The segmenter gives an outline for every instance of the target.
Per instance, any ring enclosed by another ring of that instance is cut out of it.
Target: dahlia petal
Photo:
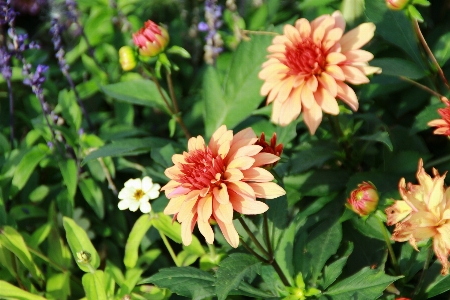
[[[236,168],[227,168],[227,169],[224,174],[225,180],[229,182],[239,181],[243,179],[244,177],[243,173],[240,170]]]
[[[165,191],[167,195],[169,193],[174,189],[180,185],[180,183],[174,180],[170,180],[168,183],[161,188],[161,191]]]
[[[177,214],[180,210],[182,205],[186,198],[186,195],[182,195],[182,196],[175,197],[169,200],[168,204],[167,205],[164,210],[164,214],[168,215]]]
[[[143,213],[149,213],[151,210],[151,206],[149,202],[144,202],[140,204],[140,211]]]
[[[345,75],[347,81],[355,85],[367,83],[369,82],[369,79],[365,76],[363,72],[357,68],[352,66],[341,66],[341,68]]]
[[[435,227],[416,227],[412,233],[415,240],[418,242],[422,240],[430,238],[434,236],[435,236],[436,232]]]
[[[232,222],[233,216],[233,207],[231,203],[229,202],[224,204],[220,203],[214,199],[213,198],[212,204],[213,202],[213,207],[214,215],[216,219],[216,221],[219,220],[225,223],[229,223]]]
[[[283,44],[273,44],[271,45],[267,48],[268,53],[269,52],[280,52],[284,53],[285,49],[285,45]]]
[[[287,71],[289,70],[288,67],[280,63],[276,64],[272,64],[263,68],[259,73],[258,76],[259,78],[264,80],[271,76],[275,74],[277,74],[281,71]]]
[[[222,125],[213,133],[208,144],[208,148],[210,148],[213,153],[217,153],[218,147],[219,147],[218,144],[219,139],[227,132],[227,127],[224,125]]]
[[[315,92],[317,89],[318,85],[318,81],[316,77],[316,76],[312,75],[314,76],[310,76],[306,82],[306,86],[310,91]]]
[[[209,219],[208,221],[204,221],[199,219],[198,218],[197,223],[200,232],[205,238],[206,242],[209,244],[213,244],[214,240],[214,233],[210,224],[209,223]]]
[[[273,102],[276,98],[280,90],[284,84],[284,80],[280,80],[272,89],[269,93],[267,99],[267,103],[269,103]]]
[[[295,44],[296,43],[301,42],[301,37],[298,30],[293,26],[289,24],[288,24],[284,26],[284,34],[289,40]],[[285,49],[282,50],[284,51],[278,51],[280,52],[284,52]]]
[[[312,136],[315,132],[320,124],[322,120],[322,115],[323,117],[322,111],[319,105],[314,101],[310,109],[308,109],[304,110],[303,116],[305,123],[309,129],[309,130]]]
[[[326,57],[326,61],[327,63],[332,65],[336,65],[343,62],[347,59],[345,55],[341,53],[337,52],[330,52]]]
[[[442,234],[441,234],[434,236],[433,243],[433,249],[436,255],[436,256],[441,263],[442,265],[441,274],[444,276],[448,274],[449,272],[449,265],[448,256],[450,248],[446,247],[445,242],[443,239]]]
[[[357,111],[359,107],[359,103],[356,95],[353,89],[343,82],[338,81],[337,84],[338,91],[337,92],[337,97],[339,98],[347,104],[353,111]]]
[[[269,59],[262,64],[263,69],[264,68],[270,65],[275,64],[280,64],[280,61],[277,59],[271,58]]]
[[[295,89],[287,101],[283,102],[283,103],[278,101],[274,102],[273,109],[272,117],[271,121],[282,126],[286,126],[296,119],[300,115],[301,109],[301,102],[300,97],[301,93],[301,89]]]
[[[450,209],[447,208],[444,212],[442,216],[442,219],[445,220],[449,220],[450,218]]]
[[[437,228],[437,230],[440,236],[439,237],[441,240],[442,238],[443,243],[447,249],[447,252],[450,252],[450,223],[445,223],[447,224],[442,225]]]
[[[248,127],[236,133],[233,137],[233,146],[240,140],[247,140],[252,139],[257,137],[255,133],[252,128]]]
[[[252,215],[261,214],[268,210],[269,207],[264,203],[260,201],[246,199],[237,194],[233,193],[230,196],[230,202],[232,203],[234,210],[241,214]]]
[[[228,130],[221,136],[217,142],[218,147],[219,145],[217,152],[213,152],[213,154],[219,155],[223,158],[228,154],[231,147],[231,143],[233,139],[233,134],[232,130]]]
[[[301,91],[301,102],[303,106],[307,109],[311,109],[313,106],[315,101],[313,93],[311,89],[310,89],[306,86],[304,86]]]
[[[295,88],[299,87],[304,84],[306,75],[302,74],[297,74],[299,75],[295,76],[295,79],[293,83],[293,87]]]
[[[277,37],[276,35],[272,41],[272,44],[283,44],[283,45],[288,42],[289,42],[289,40],[286,36],[282,35],[278,35]]]
[[[197,201],[193,200],[189,201],[185,201],[183,202],[177,215],[177,221],[181,223],[182,223],[193,217],[197,209],[196,208]]]
[[[416,176],[419,182],[420,186],[424,188],[424,192],[426,196],[428,194],[431,192],[433,184],[433,180],[430,175],[426,173],[423,167],[423,161],[424,160],[420,159],[418,165],[418,170]]]
[[[239,244],[239,236],[232,222],[230,223],[226,223],[216,218],[216,220],[221,230],[224,237],[227,241],[232,247],[237,248]]]
[[[450,129],[449,127],[441,127],[443,128],[438,128],[434,131],[433,132],[434,134],[445,135],[449,135],[447,134]]]
[[[296,29],[298,30],[302,39],[305,39],[309,37],[311,33],[311,27],[309,21],[303,18],[297,20],[295,24]]]
[[[382,69],[378,67],[368,66],[364,66],[360,68],[362,69],[362,70],[365,75],[380,74],[382,73]]]
[[[325,33],[325,27],[319,25],[313,29],[313,42],[317,45],[321,45],[321,43],[324,37]]]
[[[182,241],[185,246],[187,246],[191,244],[192,240],[192,226],[195,224],[193,218],[189,218],[191,219],[188,219],[184,222],[181,223],[181,231]]]
[[[257,183],[251,182],[247,184],[254,190],[256,198],[258,198],[273,199],[281,196],[286,194],[286,191],[277,184],[273,182],[271,182]]]
[[[275,155],[270,153],[262,152],[263,153],[259,153],[252,157],[256,160],[255,161],[252,166],[253,167],[257,167],[273,163],[279,160],[280,159],[279,157]]]
[[[168,168],[164,171],[164,174],[171,179],[175,179],[179,176],[178,175],[182,174],[178,166],[176,165],[173,166]]]
[[[347,60],[347,61],[356,62],[367,62],[373,59],[374,57],[374,55],[373,54],[369,52],[364,50],[356,49],[357,50],[353,50],[343,53],[346,56]]]
[[[336,11],[331,15],[335,20],[335,28],[340,28],[344,33],[346,24],[345,20],[342,15],[340,11]]]
[[[240,182],[232,182],[227,184],[227,187],[230,192],[230,190],[240,195],[243,197],[251,200],[255,200],[256,198],[255,192],[253,188],[248,184],[250,183]]]
[[[210,193],[207,196],[202,198],[198,201],[197,210],[198,220],[200,220],[203,222],[208,222],[212,214],[212,203],[213,199]]]
[[[203,140],[203,145],[204,143],[203,137],[199,136],[190,138],[188,141],[188,151],[191,152],[197,150],[198,150],[197,145],[201,145],[201,144]]]
[[[274,101],[277,102],[284,102],[289,96],[292,90],[295,77],[291,76],[284,80],[284,83],[279,92],[277,96]]]
[[[260,90],[261,97],[262,96],[267,96],[270,91],[278,84],[278,81],[265,81]],[[281,79],[280,77],[279,79]]]
[[[256,145],[248,145],[246,146],[240,147],[237,151],[230,155],[229,159],[231,160],[234,159],[245,156],[252,156],[262,151],[262,146]]]
[[[241,157],[237,158],[236,158],[232,160],[232,161],[228,163],[227,169],[235,169],[244,170],[250,168],[254,163],[254,158],[246,156]]]
[[[435,119],[437,120],[433,120],[427,123],[427,125],[431,127],[440,126],[448,126],[448,123],[442,119]]]
[[[190,189],[180,185],[168,193],[166,191],[166,195],[169,199],[171,198],[179,195],[183,195],[188,193],[192,190]]]
[[[138,190],[140,190],[142,186],[141,185],[141,179],[130,179],[124,183],[124,186],[127,188],[132,188]]]
[[[341,68],[337,65],[327,65],[325,69],[325,72],[330,75],[336,79],[340,81],[344,81],[345,80],[345,76]]]
[[[333,29],[335,24],[335,19],[330,16],[326,16],[319,21],[320,22],[315,22],[317,19],[312,22],[313,34],[313,40],[316,45],[321,46],[322,42],[323,41],[325,36],[329,31]]]
[[[445,175],[443,176],[438,176],[434,178],[433,182],[433,186],[430,192],[426,198],[428,198],[428,202],[427,205],[429,210],[436,216],[440,217],[443,209],[444,202],[442,201],[444,194],[444,188],[443,190]]]
[[[405,201],[397,200],[396,202],[395,200],[394,205],[393,205],[389,207],[385,210],[387,217],[387,225],[390,226],[395,224],[399,222],[408,216],[412,211],[412,209]]]
[[[359,49],[372,39],[374,35],[375,29],[375,25],[372,23],[364,23],[344,34],[340,41],[341,46],[341,50],[343,53],[352,50]]]
[[[324,88],[330,93],[332,97],[335,97],[337,94],[337,85],[335,79],[331,76],[325,72],[322,72],[317,78],[319,82],[322,86]]]
[[[247,170],[243,170],[242,173],[244,176],[243,180],[246,181],[261,182],[265,182],[272,181],[274,178],[272,174],[270,172],[263,168],[258,167],[254,167]]]
[[[217,200],[219,203],[224,204],[229,203],[229,196],[228,192],[227,187],[224,183],[221,183],[220,187],[216,187],[213,189],[213,193],[215,200]],[[211,203],[211,209],[212,207],[212,201]],[[209,215],[208,218],[209,220]],[[206,220],[205,218],[204,220]],[[200,214],[199,215],[200,217]]]
[[[322,46],[323,50],[327,51],[339,41],[343,34],[343,33],[342,29],[338,28],[333,28],[327,32],[322,42]]]
[[[327,90],[323,88],[319,88],[315,94],[314,95],[318,105],[322,108],[323,111],[329,114],[335,115],[339,114],[339,107],[336,100]]]

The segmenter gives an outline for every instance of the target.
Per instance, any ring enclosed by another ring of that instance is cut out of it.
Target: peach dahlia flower
[[[450,105],[448,101],[445,101],[446,106],[447,107],[438,109],[438,113],[441,115],[442,119],[438,119],[428,122],[428,126],[433,127],[438,127],[434,130],[434,134],[450,136]]]
[[[254,145],[258,138],[250,127],[233,135],[232,130],[227,130],[226,126],[221,126],[212,136],[208,145],[201,136],[190,138],[188,142],[188,152],[173,155],[172,160],[175,165],[165,170],[165,175],[171,179],[162,189],[170,200],[164,211],[165,214],[174,214],[174,219],[181,223],[181,232],[183,244],[190,245],[192,238],[192,232],[196,223],[200,232],[210,244],[214,242],[214,234],[210,224],[210,220],[215,220],[229,244],[236,248],[239,243],[239,236],[233,224],[233,212],[252,215],[264,213],[269,207],[255,198],[273,199],[285,194],[284,190],[275,183],[271,182],[274,178],[271,173],[260,167],[279,160],[278,156],[268,153],[262,153],[263,146]]]
[[[445,174],[441,177],[437,170],[433,168],[434,179],[424,171],[422,159],[420,160],[418,168],[417,177],[420,185],[414,185],[409,182],[407,186],[403,177],[399,183],[399,191],[403,199],[395,201],[394,205],[386,209],[387,219],[387,225],[396,225],[392,236],[393,240],[401,242],[408,241],[417,250],[416,242],[430,238],[433,238],[433,248],[436,255],[443,266],[441,272],[444,275],[448,274],[448,269],[450,265],[448,259],[450,252],[450,188],[445,188],[444,183]]]
[[[370,82],[366,75],[380,72],[379,68],[368,66],[368,62],[373,58],[372,53],[359,49],[373,37],[375,29],[374,23],[365,23],[344,34],[345,22],[340,12],[336,11],[331,15],[323,15],[310,22],[303,18],[296,21],[295,26],[289,25],[284,25],[284,34],[275,37],[268,49],[270,53],[259,74],[259,78],[265,81],[260,91],[261,95],[267,96],[267,104],[273,102],[272,121],[283,126],[287,125],[298,117],[302,111],[305,123],[313,135],[322,120],[322,111],[334,115],[340,113],[336,98],[343,100],[355,112],[358,108],[358,100],[354,91],[344,81],[354,84],[361,84]]]

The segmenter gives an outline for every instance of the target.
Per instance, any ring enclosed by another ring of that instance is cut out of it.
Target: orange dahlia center
[[[208,147],[203,150],[199,150],[191,151],[185,159],[187,163],[182,165],[180,169],[181,173],[177,181],[183,184],[190,184],[194,189],[201,190],[207,188],[211,188],[214,186],[220,186],[222,176],[225,171],[225,167],[221,156],[219,155],[215,156]]]
[[[285,55],[286,57],[286,66],[288,66],[290,70],[290,75],[304,74],[317,75],[321,73],[325,68],[326,64],[325,56],[321,48],[316,45],[311,39],[306,39],[301,42],[296,44],[292,47],[287,46]]]

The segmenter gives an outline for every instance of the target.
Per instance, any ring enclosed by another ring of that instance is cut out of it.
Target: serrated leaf
[[[450,58],[450,32],[448,32],[439,37],[439,38],[433,48],[433,53],[440,66],[444,66],[446,63]]]
[[[382,271],[365,267],[355,274],[331,286],[328,290],[323,293],[328,299],[336,300],[361,299],[377,299],[383,292],[387,286],[398,279],[402,278],[402,276],[398,276],[396,277],[387,275]]]
[[[111,84],[103,86],[102,89],[105,94],[117,100],[133,104],[146,106],[151,107],[156,107],[166,112],[169,112],[161,95],[159,92],[157,87],[153,81],[147,80],[134,80],[132,81],[128,81]],[[162,89],[163,94],[166,99],[170,99],[165,91]]]
[[[349,242],[347,246],[347,248],[343,256],[338,259],[332,263],[326,266],[325,266],[323,274],[323,281],[324,281],[322,285],[323,289],[325,289],[335,281],[339,276],[341,274],[344,267],[346,263],[348,258],[352,252],[353,250],[353,243]]]
[[[383,131],[383,132],[380,131],[373,134],[358,137],[358,139],[370,141],[378,142],[382,143],[386,145],[390,151],[393,151],[393,146],[388,132]]]
[[[174,267],[170,268],[160,269],[158,273],[148,278],[141,280],[138,284],[152,283],[161,288],[167,288],[176,294],[196,300],[207,298],[215,295],[215,290],[214,285],[215,279],[210,273],[191,267]]]
[[[104,279],[104,275],[103,271],[99,270],[96,270],[95,273],[87,273],[83,275],[82,280],[83,287],[86,293],[86,298],[89,300],[107,300],[105,289]]]
[[[383,75],[398,76],[402,76],[413,79],[420,79],[426,76],[426,72],[414,63],[410,61],[404,59],[398,58],[381,58],[377,59],[373,59],[370,63],[371,66],[381,67]]]
[[[428,122],[429,122],[436,119],[441,119],[441,117],[438,112],[438,109],[446,107],[446,105],[440,102],[438,103],[429,105],[418,114],[417,115],[414,123],[411,129],[411,134],[413,134],[430,128],[432,127],[428,126]]]
[[[128,237],[125,247],[125,253],[123,261],[125,266],[130,269],[135,267],[138,259],[138,249],[141,242],[144,236],[151,226],[152,224],[151,219],[149,214],[144,214],[136,221]]]
[[[204,117],[206,135],[211,136],[214,131],[222,125],[227,125],[228,128],[232,128],[251,114],[256,109],[263,99],[259,92],[262,82],[257,75],[261,68],[267,54],[265,50],[270,43],[272,37],[254,35],[250,41],[246,42],[241,42],[234,54],[222,82],[219,77],[217,70],[212,67],[208,67],[204,75],[203,94],[203,98],[205,110]]]
[[[312,145],[312,147],[308,149],[303,150],[293,155],[289,162],[290,168],[290,174],[298,174],[302,172],[306,171],[314,167],[320,167],[329,159],[335,156],[335,151],[338,149],[332,144],[327,144],[323,145],[319,144],[320,145]]]
[[[234,289],[238,288],[239,284],[247,277],[252,279],[261,272],[261,263],[258,259],[253,256],[247,254],[239,253],[232,254],[221,262],[218,269],[216,273],[216,279],[215,288],[217,296],[219,300],[225,300],[230,291]]]
[[[5,281],[1,280],[0,281],[0,297],[3,298],[3,297],[7,299],[28,300],[44,300],[46,299],[42,297],[23,290]]]
[[[77,253],[82,251],[86,251],[91,255],[91,259],[90,263],[93,268],[96,269],[100,266],[100,259],[98,254],[86,232],[70,218],[66,217],[63,217],[63,226],[66,232],[66,237],[73,256],[80,269],[86,272],[90,271],[86,264],[78,262]]]

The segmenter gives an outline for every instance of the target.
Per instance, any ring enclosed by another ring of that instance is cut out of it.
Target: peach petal
[[[161,188],[161,191],[167,191],[172,190],[179,186],[180,184],[180,183],[174,180],[170,180],[168,183]]]
[[[266,79],[271,76],[275,74],[277,74],[281,71],[287,71],[289,70],[288,67],[280,63],[276,64],[272,64],[263,68],[259,73],[258,76],[261,79]]]
[[[356,95],[353,89],[351,88],[346,84],[342,82],[337,82],[337,89],[338,87],[337,97],[339,98],[347,104],[353,111],[357,111],[359,107],[359,103]]]
[[[303,113],[304,120],[312,136],[315,132],[320,124],[322,120],[322,115],[323,117],[322,111],[319,105],[314,101],[312,106],[310,109],[304,110],[304,115]]]
[[[249,168],[252,166],[253,166],[255,160],[251,157],[243,156],[245,157],[240,157],[232,160],[228,165],[229,170],[230,169],[235,168],[240,170],[244,170]]]
[[[214,240],[214,233],[210,224],[209,221],[205,221],[198,219],[197,222],[198,227],[200,232],[205,238],[206,242],[209,244],[213,244]]]
[[[329,114],[335,115],[339,114],[339,107],[336,100],[335,99],[326,89],[322,88],[320,88],[314,95],[316,100],[318,104],[322,109],[325,112]]]
[[[237,194],[241,195],[241,196],[250,200],[255,200],[256,198],[254,189],[248,184],[250,183],[240,182],[230,182],[232,183],[228,183],[227,188]]]
[[[185,194],[181,196],[175,197],[169,200],[169,202],[165,208],[164,210],[164,214],[169,215],[175,214],[179,212],[182,205],[186,198]]]
[[[326,57],[326,61],[327,63],[332,65],[336,65],[343,62],[347,60],[346,56],[341,53],[335,52],[330,52]]]
[[[192,219],[187,219],[186,221],[181,223],[181,231],[182,241],[185,246],[190,245],[192,241],[192,225],[195,224],[193,219],[191,218]]]
[[[365,75],[380,74],[382,73],[382,69],[378,67],[368,66],[362,66],[361,68],[363,72]]]
[[[322,72],[320,76],[317,77],[317,78],[319,82],[322,86],[324,88],[330,93],[332,97],[335,97],[337,94],[337,85],[335,79],[331,76],[325,72]]]
[[[198,201],[197,210],[198,220],[200,220],[204,222],[208,222],[212,214],[212,198],[211,194],[206,195],[208,196],[202,198]]]
[[[214,215],[217,221],[219,220],[225,223],[229,223],[232,222],[233,214],[233,207],[231,203],[230,202],[223,204],[218,202],[217,200],[213,199],[213,207]]]
[[[230,196],[230,201],[233,205],[233,208],[238,212],[242,214],[248,214],[252,215],[261,214],[268,210],[269,207],[264,203],[260,201],[246,199],[237,194],[233,193]]]
[[[348,61],[357,62],[366,62],[372,60],[374,57],[374,55],[368,51],[362,50],[356,49],[358,50],[352,50],[345,53],[344,54],[346,57]]]
[[[355,85],[367,83],[369,82],[369,80],[364,74],[364,73],[357,68],[352,66],[341,66],[341,68],[345,75],[347,81]]]
[[[449,263],[448,258],[449,250],[446,246],[441,234],[438,234],[433,240],[433,249],[436,255],[436,256],[441,263],[442,264],[441,275],[445,276],[448,275],[449,271]]]
[[[306,86],[305,85],[302,89],[301,94],[301,102],[304,108],[307,109],[311,109],[313,106],[315,102],[314,96],[312,90],[310,89]]]
[[[329,31],[326,34],[322,42],[322,48],[326,51],[327,51],[339,41],[343,34],[343,33],[342,29],[338,28],[334,28]]]
[[[213,190],[213,194],[216,201],[222,204],[230,203],[229,202],[229,196],[227,186],[223,183],[221,183],[220,187],[215,187]],[[212,208],[212,205],[211,206]]]
[[[317,89],[318,85],[318,81],[316,77],[316,76],[312,75],[314,76],[310,76],[306,82],[306,86],[310,91],[315,92]]]
[[[295,43],[297,43],[301,41],[301,37],[298,30],[296,30],[296,28],[289,24],[288,24],[284,26],[284,32],[285,36],[292,42]],[[284,52],[284,49],[283,50]]]
[[[342,81],[346,80],[345,79],[345,76],[341,68],[337,65],[329,65],[325,67],[325,72],[337,80]]]
[[[189,201],[183,201],[183,202],[177,215],[177,221],[181,223],[185,222],[193,218],[194,215],[196,211],[196,207],[197,201],[193,200]]]
[[[301,111],[301,102],[299,98],[301,90],[294,90],[295,93],[290,96],[288,100],[282,103],[280,102],[274,102],[273,109],[272,117],[271,119],[273,122],[282,126],[286,126],[296,119],[300,115]]]
[[[246,156],[252,156],[258,153],[262,150],[262,146],[256,145],[248,145],[246,146],[240,147],[237,151],[232,154],[231,155],[230,160],[241,157]]]
[[[285,45],[283,44],[273,44],[266,49],[270,52],[284,52],[285,50]]]
[[[427,125],[431,127],[440,126],[446,126],[448,125],[447,122],[442,119],[435,119],[437,120],[433,120],[427,123]]]
[[[257,167],[273,163],[279,160],[280,158],[277,156],[273,154],[262,152],[264,153],[259,153],[252,157],[256,160],[255,161],[252,167]]]
[[[289,40],[286,36],[282,35],[278,35],[277,37],[276,35],[272,41],[273,44],[283,44],[283,45],[288,42],[289,42]]]
[[[186,163],[184,156],[185,155],[178,154],[174,154],[172,157],[172,161],[175,165],[179,163]]]
[[[272,181],[274,178],[272,174],[268,171],[266,169],[258,167],[254,167],[247,170],[241,171],[244,176],[243,180],[245,181],[264,182]]]
[[[226,181],[230,182],[239,181],[243,179],[244,177],[243,173],[238,169],[236,168],[227,168],[227,169],[224,174],[224,177]],[[254,161],[253,158],[252,160]]]
[[[342,15],[340,11],[336,11],[331,15],[335,20],[335,27],[338,28],[340,28],[344,33],[346,24],[345,20]]]
[[[239,236],[232,222],[228,223],[223,222],[219,219],[215,218],[224,236],[227,241],[232,247],[237,248],[239,244]]]
[[[375,29],[375,25],[372,23],[364,23],[344,34],[340,41],[341,47],[341,51],[344,53],[351,50],[359,49],[372,39],[374,35]]]
[[[277,102],[284,102],[289,96],[292,90],[295,77],[291,76],[284,80],[284,83],[279,92],[277,96],[274,101]]]
[[[227,132],[227,127],[224,125],[222,125],[213,133],[208,144],[208,148],[210,148],[211,149],[213,153],[217,153],[218,147],[218,142],[221,136]]]
[[[311,33],[311,27],[309,21],[303,18],[297,20],[295,24],[296,29],[298,30],[302,39],[305,39],[309,37]]]
[[[251,182],[247,184],[254,189],[255,192],[255,196],[258,198],[272,199],[277,198],[281,196],[286,194],[285,190],[275,183],[272,182],[256,183]]]
[[[404,201],[398,200],[399,201],[395,201],[393,205],[389,207],[385,210],[387,217],[387,225],[390,226],[395,224],[399,222],[405,218],[412,212],[412,208]]]

